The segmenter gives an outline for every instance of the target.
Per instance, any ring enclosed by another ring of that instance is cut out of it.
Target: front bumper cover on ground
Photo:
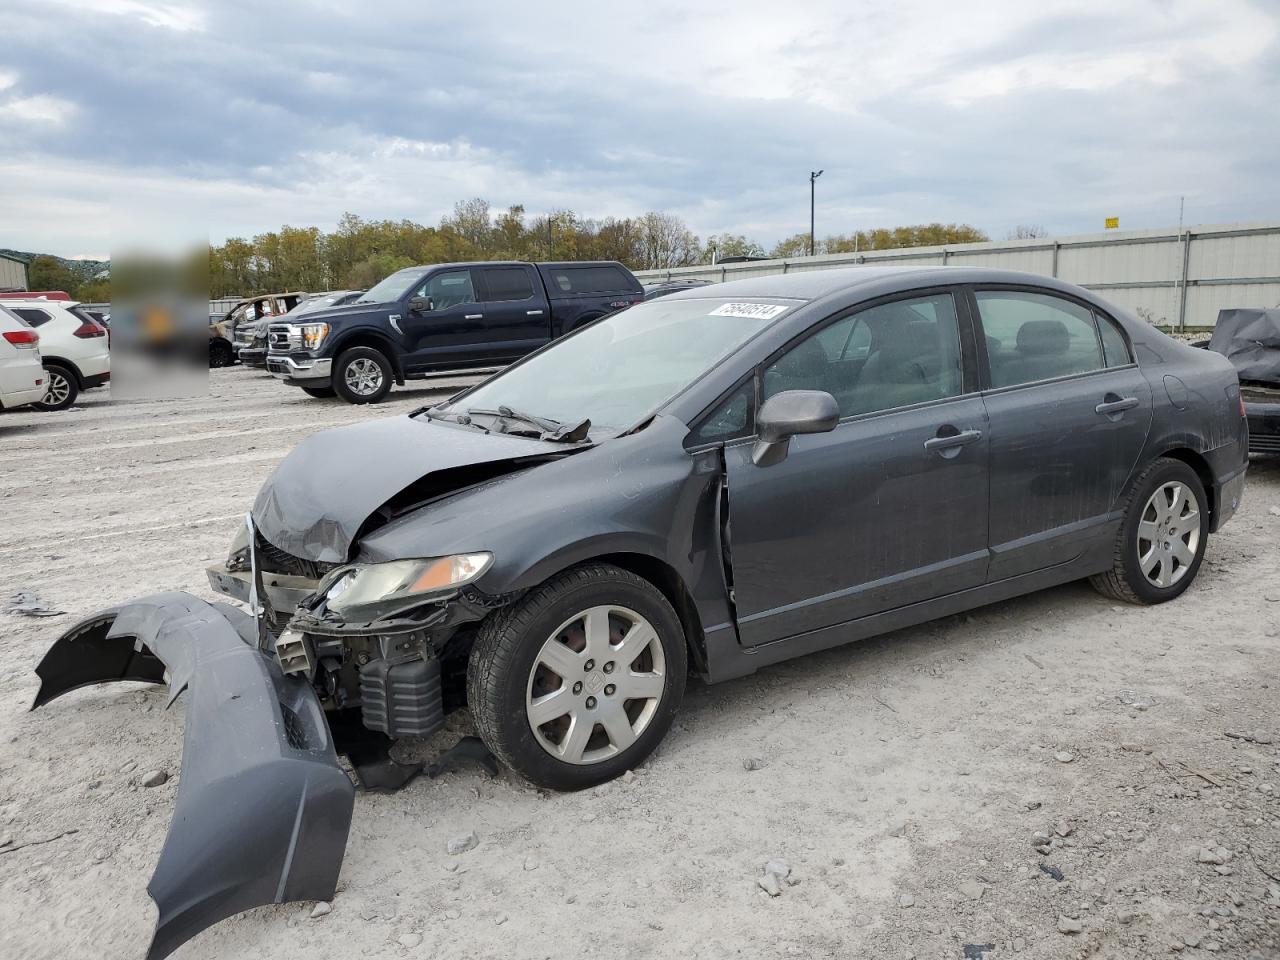
[[[169,703],[189,689],[181,778],[171,828],[147,891],[159,908],[159,919],[147,960],[160,960],[199,932],[225,918],[260,905],[300,900],[330,900],[334,894],[353,811],[354,785],[338,763],[330,731],[313,689],[302,679],[283,676],[276,661],[258,650],[253,620],[235,608],[176,592],[152,595],[97,614],[69,629],[56,641],[36,670],[42,682],[33,709],[73,689],[119,679],[169,683]]]

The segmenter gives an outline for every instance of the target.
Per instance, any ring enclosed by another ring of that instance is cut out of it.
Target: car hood
[[[583,447],[445,425],[418,417],[400,416],[335,428],[311,435],[290,452],[259,491],[252,510],[258,532],[272,545],[297,557],[317,562],[338,563],[348,561],[352,545],[367,524],[390,519],[406,508],[533,463],[559,458]]]
[[[333,319],[340,319],[347,316],[362,314],[392,307],[393,303],[355,302],[347,304],[309,311],[294,318],[287,314],[283,316],[284,321],[301,323],[316,322],[327,322]]]

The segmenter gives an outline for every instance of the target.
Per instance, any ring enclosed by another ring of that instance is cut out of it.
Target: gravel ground
[[[1142,957],[1186,953],[1258,958],[1280,957],[1280,585],[1280,461],[1254,461],[1243,510],[1211,543],[1198,583],[1179,601],[1149,610],[1115,605],[1078,583],[782,665],[725,686],[691,685],[677,723],[653,759],[625,779],[574,796],[541,792],[505,773],[495,780],[469,768],[388,796],[360,795],[338,892],[328,914],[301,903],[258,909],[219,925],[180,949],[179,958],[425,957],[439,958],[686,957]],[[399,390],[373,410],[309,399],[254,370],[213,370],[208,399],[108,405],[105,391],[92,391],[67,413],[0,413],[0,562],[5,596],[27,588],[68,615],[47,620],[0,613],[0,651],[12,668],[0,676],[0,951],[14,958],[142,957],[155,917],[144,889],[168,828],[181,759],[182,702],[165,712],[163,689],[122,685],[78,691],[36,713],[26,712],[37,686],[32,669],[56,634],[74,618],[127,598],[169,588],[211,597],[202,567],[223,558],[236,522],[275,463],[305,431],[407,411],[442,392],[439,386]],[[470,723],[458,714],[444,733],[409,750],[426,755],[448,746]],[[447,843],[474,830],[480,843],[452,856]],[[155,769],[169,774],[160,786],[141,785]]]

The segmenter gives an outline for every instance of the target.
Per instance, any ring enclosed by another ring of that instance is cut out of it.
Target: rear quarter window
[[[47,322],[51,319],[50,314],[43,310],[32,308],[13,308],[13,312],[28,323],[31,327],[38,327]]]
[[[549,287],[553,294],[565,295],[607,293],[630,291],[634,290],[636,285],[623,270],[615,266],[603,265],[594,266],[555,268],[548,271]]]

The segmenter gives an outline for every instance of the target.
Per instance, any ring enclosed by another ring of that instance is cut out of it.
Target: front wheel
[[[609,780],[636,766],[654,750],[669,728],[684,691],[687,668],[685,637],[680,621],[662,593],[641,577],[607,563],[590,563],[570,569],[534,589],[510,609],[493,615],[484,625],[472,651],[468,671],[468,704],[481,737],[499,759],[536,785],[561,790],[581,789]]]
[[[58,411],[66,409],[74,404],[78,396],[78,381],[73,372],[63,366],[51,364],[44,369],[48,379],[48,388],[43,400],[33,405],[38,409],[44,411]]]
[[[390,361],[382,352],[371,347],[357,346],[344,351],[336,358],[332,370],[332,385],[338,396],[350,403],[357,404],[376,403],[384,399],[390,390],[394,374]]]
[[[229,367],[235,364],[236,358],[233,348],[227,342],[219,340],[212,340],[209,346],[209,368],[222,368]]]
[[[1136,481],[1130,493],[1115,547],[1112,570],[1089,578],[1092,584],[1101,593],[1114,599],[1145,605],[1164,602],[1175,598],[1187,589],[1196,577],[1206,549],[1209,529],[1209,512],[1204,487],[1194,470],[1184,462],[1170,458],[1159,458]]]

